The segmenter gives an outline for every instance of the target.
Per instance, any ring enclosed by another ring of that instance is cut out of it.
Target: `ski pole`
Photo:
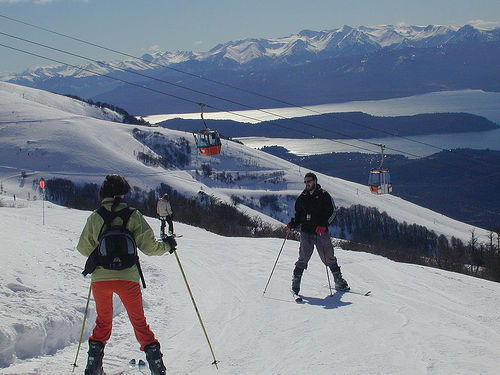
[[[197,306],[190,287],[185,274],[179,258],[176,249],[172,252],[174,253],[181,272],[192,301],[194,307],[197,315],[205,336],[214,360],[214,361],[211,363],[215,365],[218,370],[218,364],[217,366],[218,361],[216,360],[214,352],[207,333]]]
[[[328,270],[328,268],[325,264],[325,266],[327,277],[330,293],[330,296],[333,296],[331,284],[329,275]]]
[[[330,296],[333,296],[331,284],[328,270],[328,266],[326,264],[326,256],[325,245],[324,247],[321,241],[321,237],[319,241],[321,243],[323,252],[323,256],[325,261],[325,268],[327,276],[328,284],[329,286]]]
[[[266,291],[270,281],[273,274],[279,258],[283,249],[285,243],[289,235],[290,231],[291,230],[287,230],[286,236],[281,247],[277,257],[276,259],[270,275],[266,284],[263,294],[264,295]]]
[[[79,343],[74,363],[73,364],[73,368],[72,372],[74,372],[75,368],[76,366],[77,368],[77,360],[79,353],[82,341],[87,315],[89,304],[91,293],[92,288],[92,284],[91,282],[89,289],[84,316]]]

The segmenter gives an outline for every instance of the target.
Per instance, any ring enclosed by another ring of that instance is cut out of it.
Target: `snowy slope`
[[[372,291],[372,296],[366,297],[349,293],[330,297],[324,268],[315,254],[304,276],[302,290],[306,303],[298,306],[288,292],[293,264],[297,255],[298,242],[287,240],[266,294],[261,295],[283,239],[225,238],[200,229],[176,223],[177,232],[185,234],[179,241],[179,256],[201,314],[216,356],[220,362],[218,372],[211,364],[212,358],[174,256],[140,257],[148,287],[143,291],[148,322],[161,342],[169,374],[240,374],[244,375],[311,374],[319,375],[340,374],[477,374],[496,375],[500,356],[499,284],[426,267],[392,262],[380,256],[338,249],[336,253],[346,278],[354,289]],[[70,374],[77,348],[89,283],[80,273],[85,259],[74,249],[89,212],[69,209],[45,202],[45,225],[42,225],[42,202],[3,198],[4,207],[0,207],[0,227],[2,268],[0,282],[0,375],[38,374]],[[105,352],[104,366],[109,375],[123,368],[130,358],[144,359],[133,336],[133,331],[120,302],[116,300],[113,333]],[[81,374],[85,365],[87,345],[83,344],[75,374]],[[94,305],[92,299],[85,337],[89,334],[95,318]],[[158,234],[159,221],[148,217],[149,222]]]
[[[141,131],[155,133],[164,140],[191,142],[191,162],[182,169],[145,165],[136,158],[137,152],[147,152],[154,155],[153,151],[132,136],[136,126],[111,122],[76,113],[72,99],[35,89],[26,88],[6,83],[0,84],[0,181],[7,194],[25,198],[36,193],[33,189],[41,177],[48,179],[54,177],[69,179],[77,183],[92,182],[100,185],[105,175],[109,173],[123,173],[133,186],[148,190],[165,183],[188,196],[196,196],[200,190],[225,202],[231,202],[231,197],[236,196],[245,200],[258,200],[261,196],[296,197],[303,188],[302,178],[307,171],[295,165],[273,156],[233,142],[223,141],[223,151],[221,155],[208,158],[198,154],[191,134],[167,129],[140,127]],[[425,226],[439,234],[457,237],[467,242],[473,229],[481,241],[486,241],[487,231],[451,219],[393,196],[376,196],[370,193],[366,186],[332,177],[318,174],[319,183],[334,197],[337,206],[348,206],[359,204],[385,211],[396,220]],[[203,164],[208,164],[214,172],[231,174],[235,181],[229,183],[199,175]],[[293,198],[283,202],[283,212],[276,218],[285,223],[293,213]],[[241,209],[252,215],[257,215],[256,209],[239,205]],[[264,218],[271,223],[279,223],[268,217]],[[23,171],[27,174],[26,178],[20,177]]]

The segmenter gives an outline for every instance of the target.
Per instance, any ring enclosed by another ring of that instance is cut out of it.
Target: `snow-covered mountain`
[[[119,69],[146,70],[188,62],[201,62],[210,63],[215,66],[232,65],[243,66],[258,60],[267,60],[270,65],[286,62],[293,64],[300,64],[311,60],[353,55],[361,55],[383,49],[398,49],[410,47],[421,48],[433,47],[467,41],[476,42],[500,41],[500,28],[482,28],[478,25],[450,26],[435,25],[423,26],[401,25],[362,26],[355,28],[345,25],[337,29],[322,31],[305,30],[289,36],[265,39],[249,39],[227,42],[216,46],[207,52],[169,51],[143,55],[140,59],[132,59],[110,62],[113,67],[108,66],[107,63],[95,63],[83,64],[82,67],[93,72],[104,74],[113,73]],[[72,67],[54,66],[30,69],[22,73],[5,76],[2,80],[17,81],[24,80],[32,82],[56,77],[73,78],[82,78],[93,74],[88,71]]]
[[[136,115],[187,112],[194,111],[193,103],[202,102],[214,108],[233,110],[276,107],[288,103],[299,105],[312,105],[359,100],[394,98],[438,91],[473,89],[499,91],[498,63],[499,59],[500,28],[475,24],[460,26],[425,26],[393,25],[349,27],[345,26],[334,30],[320,31],[305,30],[287,37],[231,41],[218,45],[206,52],[168,51],[132,58],[128,55],[117,55],[117,61],[108,62],[83,59],[80,66],[53,66],[30,69],[22,73],[3,76],[1,80],[63,94],[70,94],[116,105]],[[178,101],[177,95],[188,100]]]
[[[64,178],[79,184],[88,183],[100,184],[107,173],[122,173],[135,186],[147,191],[165,183],[188,197],[196,197],[200,191],[218,198],[223,202],[232,203],[235,197],[242,202],[237,207],[253,216],[260,216],[265,220],[274,224],[287,221],[293,212],[293,204],[296,197],[303,189],[302,178],[306,171],[295,165],[263,152],[229,141],[224,141],[221,155],[207,158],[198,154],[192,134],[168,129],[142,127],[112,122],[104,119],[100,112],[70,98],[7,83],[0,83],[0,181],[7,194],[25,198],[36,193],[38,178]],[[400,222],[415,223],[433,230],[437,233],[455,237],[467,242],[473,229],[482,242],[487,240],[487,231],[456,221],[393,196],[374,196],[366,186],[319,174],[319,183],[332,194],[337,205],[347,207],[356,204],[378,208]],[[149,155],[149,160],[159,158],[164,149],[185,152],[187,144],[190,150],[184,159],[183,165],[176,167],[164,167],[143,162],[139,155]],[[274,219],[262,215],[272,213],[259,203],[260,197],[276,197],[282,211],[274,213]],[[208,165],[212,172],[209,177],[202,172]]]

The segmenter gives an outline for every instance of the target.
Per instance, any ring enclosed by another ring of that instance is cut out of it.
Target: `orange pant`
[[[146,320],[144,313],[141,288],[139,283],[131,281],[119,280],[111,280],[109,281],[100,281],[92,283],[92,289],[97,311],[96,325],[89,339],[102,342],[105,346],[111,335],[113,314],[113,292],[118,295],[127,311],[130,320],[133,326],[136,338],[141,345],[141,351],[147,345],[157,341]]]

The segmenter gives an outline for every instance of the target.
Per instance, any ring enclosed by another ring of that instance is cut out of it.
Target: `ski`
[[[138,368],[141,374],[146,374],[146,370],[147,371],[145,360],[144,362],[141,358],[138,362]]]
[[[163,241],[163,238],[170,237],[176,238],[180,238],[184,236],[182,234],[178,235],[179,234],[168,235],[164,234],[166,235],[161,234],[159,240]]]
[[[126,369],[124,369],[112,372],[106,372],[105,375],[127,375],[144,374],[149,373],[145,361],[141,359],[137,360],[133,358],[129,361]]]
[[[137,360],[135,359],[131,359],[128,363],[127,368],[125,369],[120,370],[112,372],[106,372],[105,375],[129,375],[142,374],[146,374],[145,370],[146,371],[148,370],[146,366],[146,362],[141,359]]]
[[[349,289],[347,290],[335,290],[336,293],[347,293],[360,295],[365,296],[370,296],[371,292],[372,291],[361,291]]]
[[[356,294],[364,296],[369,296],[371,295],[371,291],[361,292],[363,291],[350,290],[348,290],[344,292],[349,293]],[[339,291],[342,292],[344,291]]]
[[[365,290],[365,291],[354,289],[354,290],[350,288],[346,290],[339,290],[333,289],[334,294],[337,293],[348,293],[360,295],[365,296],[370,296],[371,294],[371,290]],[[327,285],[324,287],[329,289],[329,286]]]

